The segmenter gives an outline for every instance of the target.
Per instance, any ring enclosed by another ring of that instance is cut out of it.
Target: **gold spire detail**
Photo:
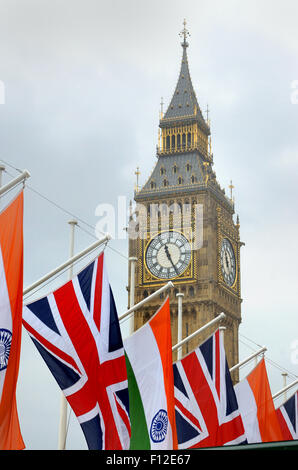
[[[207,185],[209,177],[208,171],[209,163],[208,161],[204,161],[203,164],[205,172],[204,182],[206,186]]]
[[[180,44],[184,47],[188,47],[188,42],[186,40],[187,36],[190,36],[190,34],[188,30],[186,28],[186,21],[184,18],[183,24],[184,28],[183,29],[179,34],[180,37],[183,37],[183,42]]]
[[[136,177],[136,181],[135,190],[137,192],[139,192],[140,188],[139,187],[139,177],[141,173],[140,174],[139,168],[138,166],[135,172]]]

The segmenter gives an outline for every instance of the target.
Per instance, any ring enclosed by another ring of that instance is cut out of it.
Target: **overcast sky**
[[[24,286],[28,285],[67,259],[69,252],[69,215],[40,196],[36,191],[81,220],[75,236],[75,252],[94,242],[95,210],[99,203],[116,204],[118,196],[133,197],[136,166],[140,167],[143,185],[155,162],[161,96],[167,107],[178,79],[182,51],[179,35],[185,17],[190,34],[188,53],[191,77],[203,113],[208,103],[210,111],[214,164],[218,181],[226,190],[233,179],[236,211],[239,215],[241,239],[245,244],[241,251],[242,296],[241,357],[247,356],[261,344],[268,348],[266,357],[291,372],[288,381],[298,374],[293,345],[298,339],[297,282],[298,108],[291,86],[298,77],[298,5],[296,1],[173,0],[111,0],[107,2],[91,0],[0,0],[0,82],[5,89],[5,101],[0,106],[0,158],[17,168],[27,168],[31,174],[25,194],[25,251]],[[23,438],[28,449],[57,449],[60,392],[24,330],[18,389],[18,404]],[[110,280],[120,315],[127,308],[127,240],[112,240],[106,254]],[[67,449],[85,449],[86,444],[76,419],[71,416]],[[281,370],[269,362],[268,369],[272,393],[283,387]],[[36,294],[46,293],[67,278],[66,274]],[[6,165],[5,182],[18,173]]]

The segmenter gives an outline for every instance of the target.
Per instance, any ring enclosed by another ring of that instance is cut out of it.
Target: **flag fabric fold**
[[[23,271],[23,190],[14,199],[0,214],[0,450],[23,450],[25,446],[22,438],[18,416],[16,400],[16,391],[19,367],[22,325]]]
[[[178,441],[178,449],[222,446],[228,444],[233,445],[246,443],[246,438],[228,366],[222,336],[218,330],[192,352],[173,364],[174,374],[176,421]]]
[[[266,367],[265,360],[263,357],[259,362],[255,368],[242,380],[234,386],[246,434],[248,443],[270,442],[283,440],[281,430],[277,418],[272,397]]]
[[[132,430],[130,450],[171,450],[177,448],[176,428],[175,424],[173,370],[172,365],[172,348],[169,299],[167,298],[164,303],[148,322],[123,341],[127,363],[130,406],[130,414]]]
[[[276,410],[277,416],[280,426],[284,441],[285,440],[298,440],[298,390],[280,406]]]
[[[23,313],[23,324],[67,399],[81,426],[89,449],[104,450],[119,450],[128,449],[130,440],[130,427],[128,389],[125,358],[122,339],[117,312],[104,261],[103,252],[76,276],[64,285],[45,297],[24,306]]]

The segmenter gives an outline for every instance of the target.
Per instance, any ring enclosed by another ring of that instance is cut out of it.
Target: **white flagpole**
[[[274,400],[279,397],[279,396],[287,391],[295,385],[298,384],[298,379],[296,379],[296,380],[289,384],[285,387],[281,389],[281,390],[272,396],[273,401]]]
[[[283,388],[286,389],[287,382],[287,378],[288,374],[287,372],[282,372],[282,374],[281,374],[283,378]],[[284,401],[288,400],[287,399],[287,390],[285,390],[284,393]]]
[[[11,189],[18,184],[23,181],[30,177],[30,173],[26,170],[24,170],[20,175],[5,185],[0,188],[0,196],[4,194],[6,192]]]
[[[135,268],[137,260],[137,258],[135,257],[131,257],[129,258],[130,264],[130,294],[129,292],[130,298],[130,307],[131,309],[134,305],[134,301],[135,281]],[[129,334],[132,334],[134,330],[134,313],[133,311],[131,317],[129,320]]]
[[[2,186],[2,175],[5,170],[5,166],[1,164],[0,165],[0,190]]]
[[[172,351],[174,351],[182,346],[190,340],[194,338],[196,336],[204,331],[211,326],[212,326],[218,322],[225,318],[226,315],[222,312],[220,315],[209,322],[194,332],[186,338],[181,341],[174,346],[172,347]]]
[[[254,358],[257,358],[257,356],[266,351],[267,351],[267,349],[266,347],[262,347],[261,349],[249,356],[245,359],[240,362],[229,369],[230,372],[232,372],[237,369],[241,367],[243,365],[247,363]]]
[[[5,166],[4,165],[0,163],[0,189],[2,186],[2,174],[5,170]]]
[[[98,240],[88,247],[83,250],[79,253],[68,260],[44,276],[34,283],[23,290],[23,295],[25,295],[48,280],[55,275],[62,271],[66,268],[73,264],[81,258],[91,252],[97,248],[101,245],[108,242],[111,238],[111,235],[106,235],[103,239]]]
[[[58,439],[58,450],[65,450],[66,443],[67,427],[67,416],[68,404],[67,400],[65,396],[62,391],[61,395],[60,408],[59,432]],[[69,222],[71,230],[70,237],[70,259],[72,259],[74,255],[74,237],[75,227],[77,224],[77,220],[70,220]],[[73,264],[71,264],[69,268],[69,272],[68,275],[70,281],[73,274]]]
[[[224,344],[224,333],[226,329],[226,327],[222,326],[219,327],[219,331],[220,337],[222,338],[223,346]]]
[[[119,316],[119,320],[122,320],[130,314],[136,310],[140,308],[148,302],[154,298],[159,295],[166,290],[172,287],[174,287],[174,285],[170,280],[169,282],[153,293],[138,303],[121,315]]]
[[[177,321],[178,325],[177,340],[179,344],[182,340],[182,299],[184,296],[184,294],[182,293],[177,293],[176,296],[178,299],[178,316]],[[177,353],[177,358],[179,361],[182,357],[182,347],[179,347]]]

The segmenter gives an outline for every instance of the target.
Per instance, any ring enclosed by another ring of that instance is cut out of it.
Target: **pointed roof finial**
[[[210,117],[209,119],[210,109],[208,104],[207,102],[206,115],[206,120],[209,127],[210,127]]]
[[[233,194],[234,184],[233,186],[232,181],[231,179],[229,187],[230,189],[230,199],[233,200]]]
[[[136,180],[135,191],[138,192],[139,192],[139,175],[141,174],[139,170],[139,168],[138,166],[135,172],[136,178],[137,176]]]
[[[186,28],[186,20],[184,19],[183,23],[184,27],[183,30],[179,33],[180,37],[183,37],[183,42],[181,44],[183,48],[189,47],[188,46],[188,42],[186,40],[187,36],[190,36],[190,34],[188,30]]]
[[[163,97],[161,97],[160,110],[160,114],[161,120],[163,117],[163,106],[164,102],[163,101]]]

